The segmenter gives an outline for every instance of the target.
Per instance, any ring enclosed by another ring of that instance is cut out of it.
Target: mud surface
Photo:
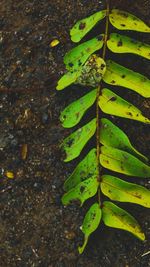
[[[82,235],[79,229],[85,213],[86,207],[81,209],[76,205],[66,208],[61,205],[61,198],[63,191],[62,186],[65,179],[73,169],[76,163],[64,164],[62,160],[63,156],[60,151],[59,144],[64,137],[68,135],[69,131],[62,128],[59,122],[59,115],[64,106],[73,100],[78,94],[82,94],[82,88],[73,88],[61,93],[55,92],[55,85],[58,78],[64,71],[62,56],[74,45],[69,41],[69,29],[75,21],[103,8],[103,2],[96,0],[55,0],[35,1],[1,0],[0,7],[0,63],[1,67],[0,72],[0,159],[1,187],[0,196],[1,200],[0,243],[0,267],[25,267],[29,266],[42,267],[144,267],[150,266],[149,255],[143,255],[149,251],[150,230],[150,215],[146,209],[135,205],[120,205],[133,214],[138,220],[146,234],[146,241],[140,242],[126,232],[107,228],[103,226],[92,236],[86,251],[81,257],[77,253],[77,246],[82,242]],[[150,132],[148,126],[122,119],[111,118],[127,132],[136,147],[143,153],[150,156]],[[113,1],[112,5],[130,11],[149,23],[150,1]],[[123,63],[148,76],[150,72],[150,67],[147,60],[132,56],[125,56]],[[145,115],[150,117],[150,102],[130,91],[122,93],[126,99],[137,105],[143,111]],[[49,47],[50,42],[56,38],[60,39],[60,44],[53,48]],[[146,34],[138,34],[138,39],[149,42]],[[138,183],[148,187],[148,182],[139,178]],[[7,178],[7,171],[14,173],[14,179]],[[130,2],[134,2],[132,7]]]

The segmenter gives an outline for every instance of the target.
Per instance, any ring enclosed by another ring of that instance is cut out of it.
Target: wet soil
[[[64,106],[73,100],[78,95],[82,94],[82,88],[72,87],[61,93],[55,92],[55,85],[58,78],[64,71],[62,56],[73,46],[69,39],[69,29],[77,20],[104,8],[102,1],[78,0],[55,0],[35,1],[1,0],[0,7],[0,68],[0,162],[1,186],[0,196],[1,200],[0,241],[0,267],[25,267],[29,266],[42,267],[84,267],[150,267],[149,255],[143,255],[149,251],[150,230],[150,215],[146,209],[135,205],[120,205],[133,214],[138,220],[146,234],[146,240],[142,243],[126,232],[107,228],[102,225],[99,230],[94,233],[84,254],[80,257],[77,252],[77,248],[83,237],[79,228],[82,222],[86,207],[80,209],[76,204],[64,209],[61,203],[62,187],[65,179],[75,166],[76,162],[63,164],[63,156],[60,150],[59,145],[64,137],[68,135],[69,131],[62,128],[59,122],[59,115]],[[112,117],[113,121],[126,131],[136,147],[143,153],[150,156],[150,132],[148,126],[138,123]],[[113,1],[112,6],[119,7],[136,15],[150,24],[150,1],[125,1]],[[132,56],[125,56],[123,62],[126,66],[130,65],[136,70],[148,76],[150,71],[150,67],[146,60]],[[146,116],[150,117],[150,102],[130,91],[121,92],[126,99],[137,105],[143,111]],[[60,39],[60,44],[52,49],[49,44],[55,38]],[[147,35],[138,33],[138,39],[149,42]],[[148,182],[139,178],[138,183],[148,187]],[[8,178],[7,171],[14,173],[14,179]]]

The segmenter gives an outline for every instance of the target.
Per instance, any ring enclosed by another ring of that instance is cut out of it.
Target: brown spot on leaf
[[[82,64],[82,63],[79,59],[78,64],[80,67]]]
[[[91,215],[93,221],[95,219],[96,215],[96,213],[94,211]]]
[[[124,171],[123,161],[122,163],[121,161],[121,170]]]
[[[86,23],[81,22],[79,25],[79,29],[82,30],[86,27]]]
[[[101,69],[102,71],[105,67],[105,64],[101,64]]]
[[[97,78],[101,77],[102,75],[99,73],[97,73],[95,74]]]
[[[74,64],[71,62],[69,64],[70,67],[73,67]]]
[[[92,49],[88,48],[87,47],[86,52],[90,52],[91,50]],[[83,53],[83,55],[84,55],[84,54]]]
[[[113,80],[112,79],[111,84],[114,84],[117,83]]]
[[[117,44],[118,47],[122,46],[123,44],[121,39],[120,39]]]
[[[126,76],[127,75],[122,75],[121,78],[125,78]]]
[[[124,24],[123,24],[119,24],[123,27],[127,26]]]
[[[112,97],[107,101],[112,101],[112,102],[117,100],[117,97],[114,96]]]
[[[82,194],[85,189],[85,187],[83,186],[80,187],[80,191]]]
[[[77,119],[79,118],[80,114],[80,112],[78,112],[75,114]]]
[[[140,199],[143,197],[137,192],[135,192],[135,197],[139,198]]]
[[[132,117],[134,115],[130,112],[126,112],[126,114]]]
[[[66,143],[66,144],[69,148],[73,143],[74,140],[73,139],[69,139]]]

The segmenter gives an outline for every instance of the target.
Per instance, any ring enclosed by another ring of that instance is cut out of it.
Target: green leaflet
[[[97,177],[91,177],[82,182],[72,189],[63,195],[62,200],[63,205],[67,205],[70,204],[71,201],[78,200],[81,202],[81,205],[88,199],[95,195],[97,191],[99,184],[96,178]]]
[[[101,94],[99,98],[99,106],[103,112],[109,114],[121,117],[139,121],[146,123],[150,123],[150,120],[142,115],[141,111],[133,105],[117,95],[111,91],[105,88],[106,89],[103,89]]]
[[[106,69],[106,64],[103,59],[94,54],[92,54],[83,66],[79,67],[78,70],[72,71],[65,74],[61,77],[56,88],[57,90],[61,90],[70,85],[73,83],[81,84],[82,85],[95,87],[98,86],[101,80],[105,73]]]
[[[106,146],[110,146],[127,152],[137,157],[143,161],[148,161],[148,159],[143,155],[136,150],[132,145],[129,140],[129,139],[125,133],[118,127],[106,118],[102,118],[101,120],[100,139],[100,143]]]
[[[149,45],[126,36],[114,33],[112,33],[109,38],[107,42],[107,46],[112,52],[117,53],[131,53],[136,54],[145,58],[150,59],[150,45]]]
[[[78,78],[76,82],[77,83],[82,85],[95,87],[99,86],[101,80],[105,73],[106,69],[106,64],[103,59],[99,57],[94,54],[92,55],[91,55],[87,62],[86,62],[82,68],[82,70],[81,74]]]
[[[150,208],[150,191],[142,186],[131,183],[126,182],[120,179],[113,176],[108,175],[104,175],[100,178],[102,179],[101,186],[102,193],[111,199],[111,200],[123,202],[129,202],[138,204],[148,208]]]
[[[85,236],[84,237],[84,242],[82,246],[78,248],[80,254],[82,254],[87,244],[89,237],[93,231],[94,232],[97,229],[100,223],[101,218],[102,214],[102,212],[100,208],[98,203],[94,203],[87,212],[82,225],[81,228],[81,229]]]
[[[144,76],[138,73],[124,67],[110,60],[108,60],[107,62],[106,60],[107,69],[103,78],[104,81],[109,84],[117,86],[121,86],[132,90],[138,93],[144,97],[146,98],[150,97],[150,80]]]
[[[72,72],[68,72],[62,76],[59,80],[56,88],[57,90],[61,90],[75,82],[77,79],[79,75],[80,77],[81,71],[82,70],[80,70],[76,71],[71,73]]]
[[[93,27],[101,20],[106,16],[106,10],[102,10],[102,11],[97,12],[92,15],[88,17],[78,21],[73,27],[70,31],[71,39],[74,42],[79,42]]]
[[[145,32],[149,33],[150,31],[150,27],[149,27],[141,20],[135,16],[127,12],[121,10],[115,9],[113,9],[110,14],[109,17],[110,23],[116,28],[120,30],[129,30],[141,32]]]
[[[68,178],[65,182],[64,185],[64,190],[67,191],[68,191],[74,187],[81,182],[91,177],[97,177],[98,173],[97,167],[96,156],[96,150],[94,147],[86,156],[77,166],[73,172]]]
[[[64,62],[66,66],[66,69],[72,72],[73,71],[77,71],[82,68],[83,65],[87,60],[90,56],[92,54],[96,51],[102,48],[103,44],[103,35],[100,35],[96,37],[79,45],[71,50],[66,54],[64,58]]]
[[[85,95],[79,99],[75,101],[69,105],[61,112],[60,121],[62,122],[62,126],[66,128],[70,128],[78,124],[78,123],[81,119],[86,111],[93,105],[96,99],[96,89],[93,90]]]
[[[111,202],[107,201],[106,200],[103,204],[102,213],[102,218],[105,224],[106,225],[110,227],[122,229],[127,231],[131,233],[143,241],[144,239],[145,241],[145,236],[141,229],[141,228],[138,223],[133,216],[132,217],[129,213],[122,209],[117,206]]]
[[[88,141],[94,134],[96,129],[96,119],[93,119],[88,123],[74,132],[66,138],[63,142],[62,146],[66,154],[66,159],[63,161],[67,162],[70,161],[74,159],[80,155],[80,153],[85,145]]]
[[[101,149],[100,160],[100,164],[107,169],[117,172],[125,174],[131,176],[135,176],[139,177],[148,178],[150,177],[150,166],[149,166],[145,164],[141,161],[135,157],[130,154],[126,152],[115,148],[102,146]]]

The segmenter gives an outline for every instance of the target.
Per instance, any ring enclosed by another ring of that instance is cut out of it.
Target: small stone
[[[60,42],[58,39],[54,39],[50,44],[50,47],[54,47],[58,45]]]
[[[47,124],[48,118],[49,117],[47,113],[43,113],[42,117],[42,121],[45,125],[46,122]]]
[[[14,177],[14,173],[10,171],[6,171],[5,174],[6,177],[10,179],[13,179]]]
[[[65,235],[66,239],[71,240],[75,238],[75,233],[73,231],[67,232],[69,231],[65,231]]]

